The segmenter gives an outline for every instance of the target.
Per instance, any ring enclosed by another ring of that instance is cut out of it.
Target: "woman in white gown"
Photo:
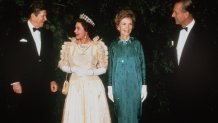
[[[60,59],[59,64],[59,68],[63,71],[71,74],[68,94],[67,95],[65,101],[62,120],[62,123],[111,123],[111,120],[104,86],[101,80],[98,75],[104,74],[106,72],[108,64],[108,52],[107,47],[101,39],[97,36],[92,39],[92,30],[96,24],[86,15],[82,13],[76,23],[74,32],[76,37],[70,38],[71,42],[65,42],[62,46]]]

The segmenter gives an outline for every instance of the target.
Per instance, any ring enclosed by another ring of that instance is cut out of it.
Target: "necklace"
[[[89,48],[91,45],[92,44],[86,45],[88,44],[79,44],[77,45],[79,50],[81,51],[80,55],[85,55],[85,53]]]

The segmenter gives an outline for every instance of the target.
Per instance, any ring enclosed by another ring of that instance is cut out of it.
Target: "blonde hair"
[[[119,26],[120,21],[124,18],[128,18],[132,19],[133,23],[133,28],[134,26],[134,24],[136,20],[135,17],[135,15],[132,10],[128,9],[123,9],[119,11],[116,15],[114,21],[117,27],[118,24]]]

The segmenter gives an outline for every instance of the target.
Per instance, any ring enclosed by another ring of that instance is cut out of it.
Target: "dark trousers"
[[[9,88],[10,86],[6,84],[8,83],[4,82],[6,81],[0,80],[0,116],[3,122],[4,121],[8,121],[9,117],[8,111],[9,107],[8,101],[9,97],[8,94],[9,96]]]
[[[171,106],[170,104],[172,120],[175,123],[190,123],[203,122],[207,123],[217,121],[218,118],[216,118],[216,111],[213,106],[210,105],[210,101],[208,100],[204,100],[198,99],[200,100],[189,99],[185,100],[175,99],[176,100],[171,100]]]
[[[20,94],[11,93],[10,102],[10,106],[9,113],[10,117],[14,117],[11,119],[11,123],[51,123],[52,117],[52,107],[54,102],[53,101],[51,97],[51,93],[40,90],[41,91],[36,92],[32,92]]]

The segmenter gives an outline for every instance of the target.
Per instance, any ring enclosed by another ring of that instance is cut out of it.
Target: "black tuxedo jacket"
[[[41,51],[40,55],[38,55],[36,47],[34,40],[27,23],[20,25],[19,27],[14,29],[14,33],[11,33],[10,37],[9,37],[11,42],[10,45],[9,61],[10,82],[12,83],[17,81],[21,82],[22,85],[24,90],[32,90],[36,89],[37,90],[42,89],[49,90],[49,87],[50,81],[54,80],[54,65],[52,37],[50,32],[49,32],[45,29],[41,29]]]
[[[175,35],[173,39],[174,43],[173,50],[173,59],[175,66],[173,77],[172,86],[174,90],[173,94],[179,94],[176,96],[181,96],[182,98],[186,98],[188,97],[193,98],[197,97],[201,98],[209,96],[210,91],[213,86],[212,82],[215,80],[215,66],[214,54],[215,54],[213,45],[212,44],[212,37],[205,31],[196,23],[195,23],[188,36],[182,52],[179,65],[178,64],[177,59],[176,48],[180,30],[177,30]]]

